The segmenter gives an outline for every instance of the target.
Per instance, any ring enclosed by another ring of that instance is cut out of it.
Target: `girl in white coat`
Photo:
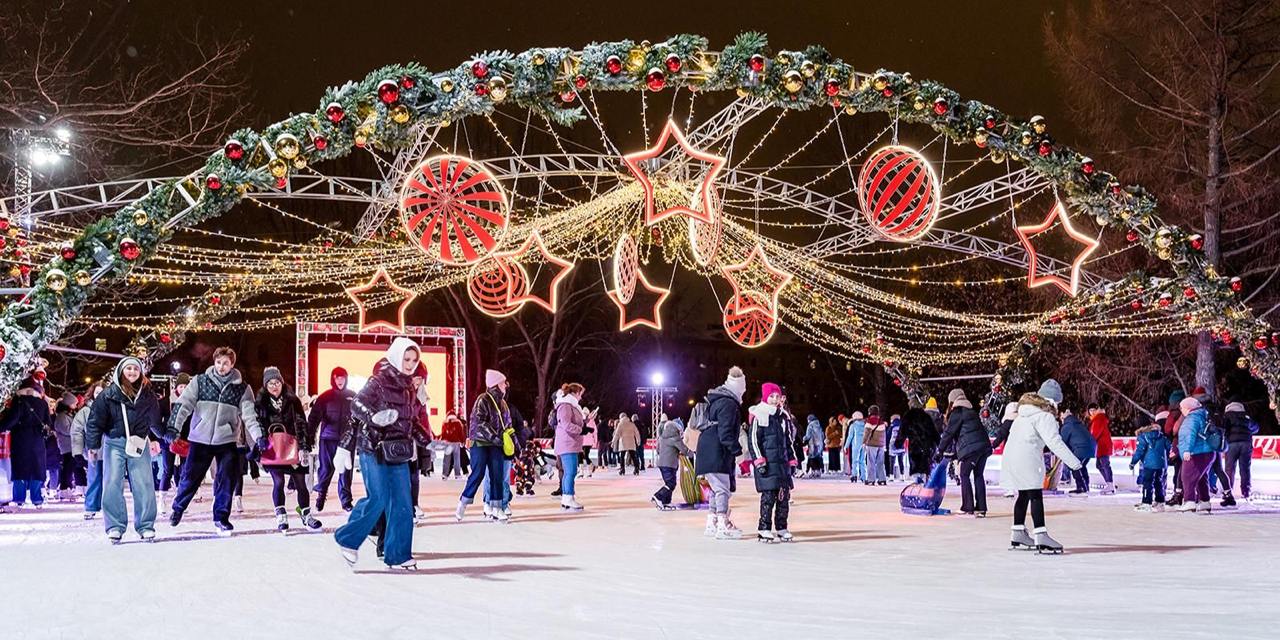
[[[1048,535],[1045,520],[1042,489],[1044,485],[1045,465],[1042,451],[1046,447],[1073,470],[1083,466],[1061,439],[1058,431],[1057,408],[1063,397],[1060,386],[1054,379],[1047,379],[1036,393],[1026,393],[1020,398],[1016,418],[1013,422],[1003,453],[1001,473],[1001,486],[1017,492],[1010,543],[1013,548],[1036,548],[1039,552],[1062,553],[1062,546]],[[1034,540],[1026,531],[1024,520],[1030,507],[1034,526]]]

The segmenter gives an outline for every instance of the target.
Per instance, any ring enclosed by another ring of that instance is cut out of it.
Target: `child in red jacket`
[[[1115,493],[1115,488],[1110,460],[1113,450],[1112,436],[1109,426],[1109,419],[1104,409],[1095,403],[1091,403],[1088,408],[1090,434],[1096,442],[1096,466],[1104,481],[1104,485],[1101,493],[1105,495]]]

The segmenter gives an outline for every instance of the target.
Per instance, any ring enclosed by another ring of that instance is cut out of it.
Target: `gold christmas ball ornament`
[[[857,108],[852,104],[847,104],[844,108],[844,113],[848,115],[855,115],[857,112]]]
[[[22,273],[21,268],[17,265],[12,265],[9,270],[8,273],[11,278],[17,278],[21,277]]]
[[[990,161],[994,164],[1001,164],[1005,162],[1006,158],[1005,154],[999,151],[993,151],[989,157]]]
[[[627,68],[634,73],[645,68],[646,56],[644,49],[637,47],[633,47],[628,51],[627,60]]]
[[[1243,369],[1247,369],[1249,365],[1248,360],[1243,357],[1239,357],[1236,363],[1238,368]]]
[[[303,156],[298,156],[293,160],[293,164],[294,168],[301,170],[306,168],[307,164],[306,158]]]
[[[780,53],[776,58],[777,63],[783,65],[787,65],[791,64],[792,60],[789,54],[784,53]]]
[[[1156,243],[1159,248],[1169,248],[1172,244],[1171,232],[1167,229],[1160,229],[1157,234]]]
[[[1031,131],[1022,131],[1020,139],[1021,144],[1025,146],[1030,145],[1033,141],[1033,135]]]
[[[902,81],[906,84],[913,84],[913,77],[910,72],[904,72],[901,76]]]
[[[926,105],[924,101],[920,97],[916,97],[913,103],[913,109],[918,111],[924,109]]]
[[[361,148],[367,145],[370,133],[369,129],[361,127],[363,128],[358,128],[353,137],[354,143]]]
[[[508,86],[506,80],[501,77],[494,77],[489,82],[489,97],[495,102],[502,102],[508,97]]]
[[[281,158],[272,159],[268,164],[268,169],[272,176],[276,178],[283,178],[287,176],[288,172],[288,165],[286,161]]]
[[[797,93],[803,89],[804,83],[802,75],[794,70],[784,73],[783,85],[786,91],[793,94]]]
[[[1159,259],[1164,260],[1170,260],[1172,255],[1171,250],[1166,247],[1162,247],[1157,249],[1156,254]]]
[[[45,276],[45,283],[48,288],[55,292],[61,292],[65,290],[68,284],[68,279],[66,273],[59,269],[55,268],[49,270]]]
[[[743,98],[748,97],[749,93],[744,87],[739,87],[735,90],[738,97]]]
[[[540,50],[533,52],[531,57],[531,61],[533,65],[538,66],[543,66],[546,62],[546,57],[544,52]]]
[[[883,91],[888,85],[888,81],[887,77],[882,74],[878,74],[872,78],[872,86],[878,91]]]
[[[141,227],[146,226],[149,222],[149,217],[145,210],[140,208],[135,210],[132,216],[132,220],[135,226]]]
[[[439,86],[440,90],[446,93],[450,93],[454,91],[455,85],[453,81],[449,78],[445,78],[440,81]]]
[[[1030,123],[1034,131],[1038,135],[1043,135],[1047,130],[1047,124],[1044,118],[1039,115],[1031,117]]]
[[[301,146],[297,137],[290,133],[285,132],[277,136],[274,143],[274,148],[277,155],[287,160],[291,160],[298,156],[300,152]]]
[[[79,270],[74,275],[77,286],[86,287],[92,284],[92,278],[89,272],[85,270]]]
[[[812,78],[815,74],[817,70],[817,66],[811,61],[806,60],[801,64],[800,71],[805,78]]]
[[[392,121],[398,124],[404,124],[410,121],[411,115],[409,108],[403,104],[398,104],[390,109],[390,117]]]

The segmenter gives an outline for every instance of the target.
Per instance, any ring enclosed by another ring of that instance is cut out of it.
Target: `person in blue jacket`
[[[1178,450],[1182,459],[1182,482],[1184,493],[1184,501],[1180,511],[1194,511],[1204,514],[1209,514],[1211,510],[1208,476],[1216,454],[1207,437],[1208,421],[1208,413],[1197,398],[1193,396],[1182,399],[1179,406],[1183,416],[1182,422],[1178,430]]]
[[[1172,444],[1168,437],[1164,435],[1160,425],[1150,423],[1136,429],[1137,445],[1129,465],[1131,470],[1140,463],[1142,467],[1139,473],[1138,481],[1143,491],[1141,504],[1136,506],[1135,510],[1140,512],[1163,511],[1165,507],[1165,473]]]
[[[356,394],[348,388],[348,373],[343,367],[336,367],[330,372],[331,387],[316,398],[308,417],[308,432],[318,433],[317,452],[318,472],[312,490],[316,494],[315,508],[317,512],[323,511],[330,485],[334,476],[338,476],[338,497],[343,511],[351,512],[354,503],[351,489],[353,474],[350,470],[336,474],[332,463],[338,444],[351,421],[351,403]]]
[[[1077,487],[1068,493],[1077,495],[1084,495],[1089,493],[1089,474],[1086,466],[1089,459],[1093,458],[1096,452],[1096,442],[1080,419],[1068,410],[1062,409],[1063,418],[1060,433],[1062,439],[1081,462],[1081,467],[1071,471]]]

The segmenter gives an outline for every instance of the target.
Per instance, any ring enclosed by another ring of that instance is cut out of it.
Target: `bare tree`
[[[1096,148],[1126,181],[1143,184],[1159,196],[1163,215],[1173,222],[1191,226],[1203,234],[1205,257],[1212,266],[1248,278],[1254,293],[1247,298],[1265,317],[1280,307],[1280,288],[1273,285],[1280,271],[1280,170],[1280,107],[1274,99],[1280,84],[1280,4],[1247,0],[1123,0],[1085,6],[1069,5],[1063,19],[1046,19],[1045,31],[1055,69],[1066,82],[1066,102],[1078,126],[1095,141],[1087,147]],[[1207,331],[1197,337],[1195,383],[1212,392],[1216,388],[1215,346]]]

